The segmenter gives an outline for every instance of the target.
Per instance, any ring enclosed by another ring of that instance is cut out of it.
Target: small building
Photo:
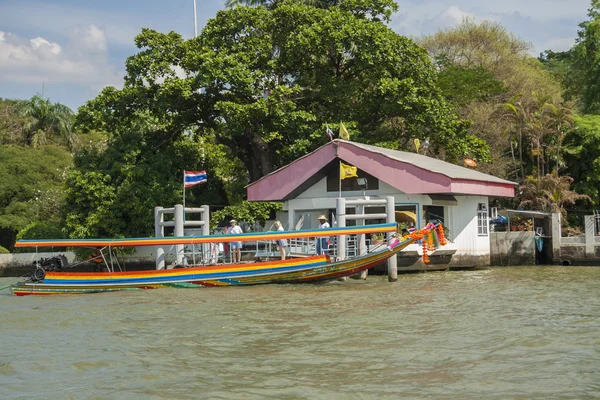
[[[280,216],[287,230],[316,228],[318,215],[324,214],[328,216],[331,224],[335,223],[336,198],[353,199],[394,196],[396,221],[407,226],[413,226],[418,229],[430,222],[441,222],[448,230],[448,237],[451,243],[433,253],[428,267],[420,262],[421,247],[414,243],[401,253],[398,259],[398,270],[451,268],[490,265],[489,208],[488,197],[513,197],[515,183],[473,170],[422,155],[337,139],[304,156],[251,184],[247,187],[248,201],[282,201],[284,213]],[[358,178],[340,180],[340,163],[357,167]],[[372,208],[364,213],[382,213],[381,209]],[[357,211],[349,206],[345,214],[351,214]],[[386,222],[373,220],[366,223]]]

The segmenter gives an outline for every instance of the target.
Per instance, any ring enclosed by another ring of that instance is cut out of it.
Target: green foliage
[[[600,116],[596,115],[586,115],[574,117],[575,129],[565,138],[564,153],[565,162],[569,167],[569,173],[574,179],[574,189],[579,193],[585,194],[591,197],[595,205],[600,204],[600,158],[597,157],[600,152]]]
[[[9,243],[3,241],[2,245],[12,248],[14,237],[17,232],[33,222],[38,221],[54,222],[60,220],[61,205],[63,200],[65,180],[67,172],[72,165],[72,156],[66,149],[53,145],[48,145],[37,148],[14,146],[0,146],[0,211],[0,227],[5,229],[4,233],[11,238]]]
[[[28,117],[28,121],[25,125],[23,131],[26,144],[34,147],[48,143],[56,143],[57,140],[65,144],[70,148],[73,143],[73,133],[71,128],[74,117],[73,111],[67,107],[59,103],[52,103],[49,99],[45,99],[38,95],[35,95],[30,100],[18,102],[21,115]]]
[[[491,147],[490,163],[478,163],[478,170],[521,182],[527,174],[537,169],[542,175],[545,159],[535,156],[541,147],[559,148],[559,133],[551,133],[553,124],[545,110],[545,102],[561,110],[566,107],[560,99],[560,86],[542,66],[540,62],[530,56],[531,44],[523,41],[496,22],[485,21],[481,23],[468,19],[461,24],[422,38],[420,43],[438,63],[438,83],[447,99],[453,103],[458,114],[471,122],[466,134],[475,135]],[[511,104],[517,107],[523,106],[526,110],[519,121],[519,110],[509,111]],[[553,153],[553,160],[561,159]]]
[[[464,107],[475,101],[489,101],[495,96],[505,93],[508,90],[501,81],[497,80],[492,73],[480,66],[469,68],[456,65],[449,65],[438,73],[438,84],[445,98],[458,107]]]
[[[8,254],[11,252],[5,248],[6,247],[0,246],[0,254]]]
[[[20,111],[20,102],[15,100],[1,99],[0,97],[0,145],[24,145],[25,143],[24,128],[31,123],[32,118],[24,116]]]
[[[37,221],[31,223],[18,232],[16,239],[19,240],[48,239],[56,239],[65,238],[59,222],[47,222]],[[42,252],[65,251],[65,248],[40,247],[36,250]],[[19,248],[14,251],[17,252],[30,252],[31,248]]]
[[[591,200],[589,196],[585,195],[579,194],[571,190],[571,185],[574,179],[566,175],[558,176],[551,174],[547,174],[538,178],[534,176],[530,176],[526,177],[525,182],[520,188],[521,193],[521,202],[519,206],[528,209],[537,210],[547,212],[560,213],[566,218],[566,211],[565,206],[572,205],[581,200]]]
[[[153,208],[158,205],[171,206],[182,201],[183,179],[183,169],[196,170],[207,169],[209,183],[186,189],[186,205],[223,204],[223,198],[218,196],[223,191],[220,181],[215,176],[211,157],[206,157],[206,149],[200,142],[194,141],[183,135],[174,137],[146,120],[140,119],[134,129],[116,132],[105,150],[91,150],[76,159],[77,168],[69,174],[65,214],[65,224],[70,237],[82,238],[91,237],[148,236],[154,233]]]
[[[282,204],[277,202],[252,202],[244,201],[239,204],[226,207],[224,209],[211,213],[211,229],[216,227],[220,223],[227,222],[232,218],[238,221],[243,221],[250,224],[257,222],[264,226],[266,220],[272,217],[274,213],[282,208]]]
[[[437,89],[435,71],[427,54],[410,40],[395,33],[383,23],[398,6],[390,0],[374,1],[350,0],[313,6],[287,0],[282,0],[264,7],[237,7],[219,12],[206,26],[197,38],[186,40],[174,32],[163,34],[145,28],[135,40],[140,52],[127,59],[124,89],[105,88],[100,95],[79,109],[76,126],[84,131],[97,130],[108,134],[107,147],[90,150],[77,159],[77,170],[70,175],[65,219],[69,235],[76,237],[130,235],[146,235],[152,232],[152,208],[158,204],[170,205],[181,200],[181,170],[207,169],[209,183],[188,190],[186,204],[230,205],[216,217],[228,214],[247,222],[264,219],[273,207],[241,204],[245,196],[245,186],[326,143],[324,123],[343,120],[358,141],[407,150],[413,135],[426,135],[431,138],[431,153],[452,161],[460,160],[467,153],[480,160],[487,160],[488,150],[484,142],[468,133],[468,123],[455,116]]]
[[[587,114],[600,114],[600,0],[591,0],[588,15],[589,19],[579,24],[578,37],[575,44],[570,50],[563,52],[546,51],[541,54],[540,59],[548,70],[561,81],[565,89],[565,99],[579,99],[581,111]]]

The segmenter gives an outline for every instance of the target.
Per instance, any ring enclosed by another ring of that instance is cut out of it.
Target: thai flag
[[[330,141],[333,141],[333,133],[329,127],[328,128],[328,124],[326,124],[326,132],[329,137]]]
[[[184,171],[184,187],[187,188],[194,186],[194,185],[206,183],[207,181],[206,170],[201,170],[203,171]]]

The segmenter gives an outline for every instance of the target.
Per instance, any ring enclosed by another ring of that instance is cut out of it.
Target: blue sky
[[[193,36],[193,0],[89,0],[85,2],[73,0],[39,1],[21,0],[0,0],[0,98],[28,98],[44,90],[44,96],[75,109],[97,95],[100,90],[107,85],[122,87],[125,58],[137,52],[132,40],[143,26],[165,32],[173,30],[188,38]],[[590,0],[505,0],[501,1],[477,0],[399,0],[400,10],[393,16],[391,26],[398,33],[412,37],[433,33],[439,29],[459,23],[464,16],[481,20],[488,19],[500,22],[519,37],[533,43],[536,55],[545,49],[566,50],[574,43],[578,23],[586,19]],[[223,7],[224,1],[208,0],[197,0],[199,29]]]

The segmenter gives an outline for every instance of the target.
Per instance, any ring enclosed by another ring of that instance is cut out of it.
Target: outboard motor
[[[46,258],[42,258],[36,263],[37,267],[31,277],[32,282],[37,282],[42,281],[45,277],[47,271],[62,271],[63,268],[67,266],[68,261],[64,255],[54,256],[56,257]]]

